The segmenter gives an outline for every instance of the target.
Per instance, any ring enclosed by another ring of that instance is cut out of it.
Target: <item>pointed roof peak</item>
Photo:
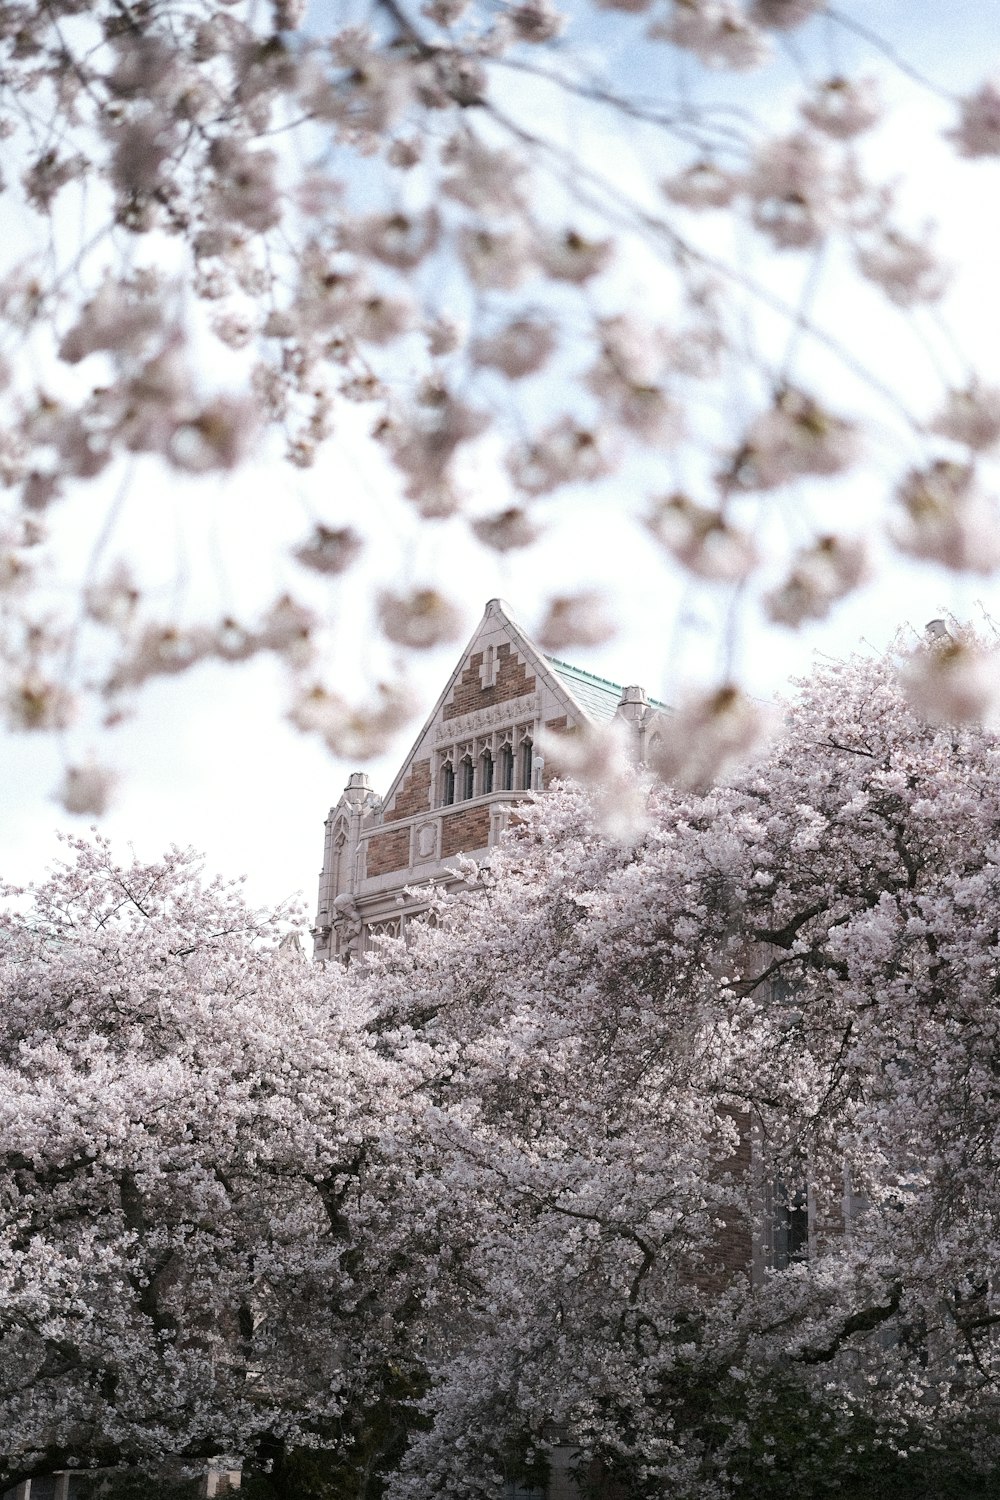
[[[493,615],[499,615],[510,622],[515,623],[514,613],[509,603],[501,597],[495,597],[488,601],[485,608],[484,618]]]

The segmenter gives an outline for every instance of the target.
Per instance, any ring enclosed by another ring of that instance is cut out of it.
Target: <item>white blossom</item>
[[[649,521],[667,553],[700,576],[747,584],[733,610],[765,609],[787,621],[818,615],[848,582],[847,553],[808,546],[778,575],[787,552],[768,493],[799,480],[842,478],[907,403],[888,342],[855,349],[844,329],[872,301],[910,311],[942,300],[948,278],[928,231],[896,218],[910,185],[873,176],[883,148],[853,145],[885,115],[884,146],[894,150],[890,58],[911,66],[888,21],[873,22],[870,67],[834,44],[845,19],[816,0],[602,0],[594,36],[554,0],[436,0],[305,22],[302,0],[194,7],[180,0],[124,11],[116,0],[8,6],[1,129],[11,166],[0,192],[12,223],[27,212],[0,279],[4,340],[0,478],[10,489],[11,526],[45,515],[35,552],[3,535],[1,650],[10,682],[60,683],[90,716],[116,720],[119,696],[168,671],[277,649],[297,700],[314,651],[343,634],[331,599],[283,646],[282,617],[263,626],[251,605],[210,607],[206,623],[143,614],[156,565],[90,609],[106,580],[73,567],[86,488],[110,496],[122,471],[126,536],[157,472],[172,476],[167,507],[186,506],[191,476],[234,475],[270,449],[304,472],[360,420],[386,466],[389,509],[402,502],[407,527],[458,516],[471,542],[497,551],[531,546],[545,529],[527,500],[620,474],[628,514],[641,522],[647,483],[633,474],[676,447],[663,490],[715,480],[716,500],[657,503]],[[985,571],[995,565],[993,500],[979,490],[941,497],[930,454],[911,489],[901,488],[888,529],[912,555]],[[958,390],[931,370],[924,435],[986,455],[997,446],[996,392],[971,369]],[[958,173],[986,170],[997,152],[998,88],[958,78],[951,83]],[[779,48],[796,53],[788,91],[703,91],[705,67],[739,73]],[[285,531],[281,545],[291,570],[345,571],[357,553],[319,528],[309,539]],[[851,418],[833,414],[833,384],[806,397],[797,387],[818,371],[835,384],[838,365],[868,380]],[[617,134],[647,143],[630,165],[597,147]],[[792,255],[784,276],[754,265],[753,245]],[[770,409],[745,417],[769,370],[776,389]],[[487,505],[472,492],[486,465],[500,487]],[[252,599],[236,547],[232,598]],[[605,70],[589,54],[593,40],[618,61]],[[713,210],[692,241],[689,210]],[[655,63],[664,39],[684,54]],[[57,725],[44,691],[38,720]]]
[[[746,531],[728,521],[718,509],[700,505],[681,492],[676,492],[656,501],[646,518],[646,526],[659,543],[681,564],[697,575],[706,579],[735,582],[747,577],[757,563],[757,551],[752,539]]]
[[[542,528],[521,507],[510,507],[502,511],[471,521],[471,528],[482,544],[500,553],[531,546],[537,539]]]
[[[608,239],[589,239],[573,229],[560,233],[539,235],[535,250],[537,260],[546,273],[556,280],[576,284],[586,283],[606,269],[613,257],[613,242]]]
[[[901,550],[919,558],[940,563],[952,569],[988,574],[1000,566],[1000,510],[995,499],[986,495],[979,486],[973,466],[938,460],[924,470],[912,470],[899,485],[897,497],[903,513],[893,526],[894,539]]]
[[[279,222],[281,215],[280,199],[275,177],[278,157],[271,151],[249,151],[236,139],[220,137],[213,144],[210,159],[216,174],[216,190],[221,214],[259,232],[272,228]]]
[[[259,435],[259,413],[255,403],[249,398],[221,395],[210,400],[190,419],[177,423],[170,437],[167,449],[168,456],[177,467],[197,473],[218,469],[230,470],[240,465],[249,453],[255,450]]]
[[[463,228],[458,237],[458,252],[472,283],[478,288],[508,290],[517,286],[527,274],[532,256],[532,244],[525,230],[519,226],[503,229],[481,226]]]
[[[434,589],[418,588],[404,594],[386,590],[380,594],[378,604],[379,621],[383,632],[388,639],[398,644],[418,649],[426,649],[455,639],[461,628],[462,616],[456,606]]]
[[[751,17],[761,25],[779,30],[792,29],[803,24],[824,7],[825,0],[753,0],[751,7]]]
[[[697,210],[728,207],[739,188],[739,178],[710,159],[700,159],[679,173],[661,181],[661,189],[667,198],[681,206]]]
[[[995,650],[986,650],[976,643],[947,636],[940,641],[923,646],[913,653],[900,672],[906,698],[916,713],[932,724],[981,723],[988,718],[997,703],[1000,691],[999,660]]]
[[[413,306],[405,299],[384,297],[376,294],[366,298],[357,305],[354,312],[354,319],[357,335],[361,340],[381,345],[391,343],[409,330],[415,320]]]
[[[84,602],[88,615],[97,622],[106,625],[121,627],[131,619],[138,605],[141,595],[131,570],[125,560],[119,559],[112,567],[104,578],[87,585],[84,594]]]
[[[431,354],[438,357],[447,355],[459,347],[462,340],[462,329],[453,319],[442,316],[426,327],[426,333]]]
[[[213,331],[221,342],[234,349],[241,349],[250,345],[258,332],[253,320],[248,315],[232,312],[227,312],[214,319],[212,325]]]
[[[826,535],[795,554],[789,574],[784,581],[764,596],[764,606],[769,619],[795,628],[805,620],[826,618],[835,603],[865,582],[870,572],[869,552],[861,539]]]
[[[769,715],[733,684],[727,683],[707,693],[691,695],[667,718],[650,748],[649,764],[664,781],[690,790],[705,791],[721,775],[752,754],[763,742],[770,727]]]
[[[994,156],[1000,154],[1000,90],[994,83],[987,81],[976,92],[959,98],[960,120],[954,130],[946,133],[954,140],[961,155],[971,158]]]
[[[512,151],[488,148],[473,132],[463,132],[448,142],[443,155],[451,170],[442,183],[442,193],[471,209],[499,215],[516,212],[523,207],[524,164]]]
[[[508,456],[507,465],[515,486],[527,495],[541,495],[570,482],[591,482],[607,471],[607,462],[598,433],[588,428],[580,426],[569,417],[563,417],[543,430],[536,438],[516,447]]]
[[[540,745],[547,766],[551,766],[558,776],[568,777],[588,790],[595,824],[606,837],[616,842],[629,843],[641,835],[648,826],[647,789],[630,760],[627,732],[621,722],[608,725],[585,724],[573,733],[545,733]]]
[[[817,246],[836,222],[841,206],[842,185],[831,167],[822,143],[815,135],[802,131],[764,143],[756,151],[742,186],[750,199],[753,224],[780,249],[803,249]]]
[[[382,1203],[392,1196],[393,1170],[361,1168],[362,1142],[375,1140],[403,1078],[365,1039],[363,1013],[346,991],[344,972],[288,961],[281,916],[249,909],[237,883],[203,879],[194,855],[173,849],[160,861],[115,860],[106,841],[96,837],[64,840],[64,861],[4,919],[3,1008],[0,1067],[4,1200],[22,1205],[0,1224],[0,1271],[7,1322],[0,1399],[5,1435],[4,1475],[14,1466],[42,1468],[55,1442],[83,1469],[100,1462],[110,1436],[129,1463],[159,1469],[212,1433],[214,1454],[251,1451],[277,1423],[291,1436],[341,1418],[352,1397],[363,1410],[375,1388],[362,1368],[389,1351],[355,1297],[356,1283],[341,1260],[347,1242],[363,1257],[380,1256]],[[253,1402],[232,1396],[233,1360],[251,1361],[258,1378]],[[92,810],[99,788],[77,777],[67,788],[74,811]],[[24,1403],[24,1373],[45,1364],[50,1374]],[[338,1352],[349,1335],[354,1375],[347,1376]],[[25,1209],[32,1215],[30,1236],[15,1227]],[[349,1184],[351,1209],[335,1215]],[[331,1225],[340,1247],[330,1254]],[[131,1396],[120,1389],[127,1370]]]
[[[759,29],[741,8],[730,0],[672,0],[671,10],[664,21],[656,23],[652,34],[693,52],[707,66],[747,71],[759,65],[769,56],[769,44]]]
[[[58,793],[58,800],[67,813],[79,816],[93,815],[99,816],[106,812],[117,778],[111,770],[90,760],[82,765],[68,767],[61,787]]]
[[[949,390],[944,408],[931,424],[932,431],[979,452],[990,452],[1000,441],[1000,389],[974,384],[962,389]]]
[[[255,633],[260,643],[264,648],[285,656],[297,665],[305,664],[311,660],[313,649],[313,641],[318,621],[315,613],[286,593],[276,599],[263,616]]]
[[[830,412],[811,396],[792,388],[784,388],[775,395],[772,407],[752,424],[733,462],[732,478],[740,489],[773,489],[796,478],[809,475],[828,477],[850,468],[858,458],[858,436],[854,423]]]
[[[299,691],[289,713],[290,722],[303,732],[319,734],[334,755],[356,760],[384,754],[393,738],[412,716],[414,706],[411,693],[405,686],[380,683],[367,701],[353,704],[338,694],[330,692],[320,684],[313,684]]]
[[[562,34],[567,24],[567,16],[553,5],[551,0],[520,0],[507,9],[505,16],[518,40],[537,45],[553,40]]]
[[[3,705],[8,724],[11,728],[32,731],[43,731],[66,728],[75,718],[78,705],[73,695],[60,683],[30,672],[23,677],[12,682],[3,693]]]
[[[614,635],[617,627],[605,597],[597,591],[587,590],[574,595],[560,595],[552,598],[536,633],[538,641],[547,651],[561,651],[571,646],[590,646],[602,644]]]
[[[925,302],[936,302],[944,295],[951,273],[929,247],[930,226],[926,227],[924,237],[917,239],[894,229],[887,230],[858,251],[857,259],[859,268],[865,277],[882,288],[888,298],[897,305],[906,308]]]
[[[340,231],[343,247],[360,255],[367,255],[398,270],[411,270],[422,262],[435,248],[440,234],[440,221],[437,212],[432,209],[420,214],[408,215],[401,212],[389,214],[371,214],[345,224]]]
[[[155,297],[136,297],[129,287],[106,278],[97,293],[85,305],[78,321],[64,337],[59,348],[60,358],[71,364],[77,363],[93,352],[106,349],[120,355],[131,355],[144,349],[154,335],[162,331],[164,319],[164,307]]]
[[[314,571],[325,574],[339,574],[350,568],[365,545],[359,534],[351,527],[333,528],[317,523],[310,538],[296,549],[295,555],[299,562]]]
[[[852,79],[835,75],[820,84],[813,96],[806,100],[800,109],[807,122],[835,139],[849,140],[872,128],[879,120],[883,113],[877,81],[870,77]]]
[[[555,330],[551,322],[536,318],[522,318],[514,321],[493,334],[480,336],[471,342],[469,353],[474,363],[480,366],[496,369],[513,381],[521,379],[536,372],[546,363],[555,348],[556,338]]]
[[[587,388],[597,397],[605,414],[645,442],[665,446],[677,443],[682,433],[682,418],[678,406],[658,379],[663,360],[662,345],[633,320],[618,316],[600,321],[599,328],[599,355],[586,377]]]

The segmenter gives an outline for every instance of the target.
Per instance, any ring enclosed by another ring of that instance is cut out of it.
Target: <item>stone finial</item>
[[[640,723],[645,717],[649,708],[649,700],[644,688],[638,685],[631,685],[623,688],[616,715],[632,723]]]
[[[369,799],[372,793],[371,782],[366,772],[356,772],[351,774],[344,792],[344,798],[353,811],[359,811]]]

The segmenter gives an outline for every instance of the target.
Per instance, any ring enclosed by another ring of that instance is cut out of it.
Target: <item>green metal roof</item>
[[[547,661],[589,718],[598,723],[610,722],[614,717],[622,695],[623,687],[553,657],[545,657]],[[649,702],[654,708],[667,709],[667,705],[651,698]]]

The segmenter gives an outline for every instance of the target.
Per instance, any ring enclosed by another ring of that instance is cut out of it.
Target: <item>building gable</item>
[[[394,935],[429,905],[431,886],[455,884],[455,861],[461,854],[481,859],[499,838],[513,803],[546,790],[551,779],[539,740],[540,733],[570,732],[579,725],[607,723],[618,715],[633,731],[636,758],[644,757],[644,734],[658,713],[641,688],[625,688],[542,654],[518,626],[501,600],[493,599],[484,614],[382,801],[375,796],[364,773],[355,773],[329,819],[315,935],[317,957],[346,957],[364,951],[374,936]]]
[[[485,613],[383,800],[382,818],[386,824],[431,809],[436,803],[434,782],[442,761],[442,752],[486,737],[501,727],[515,730],[561,717],[574,724],[584,716],[557,673],[519,628],[501,599],[489,601]]]

